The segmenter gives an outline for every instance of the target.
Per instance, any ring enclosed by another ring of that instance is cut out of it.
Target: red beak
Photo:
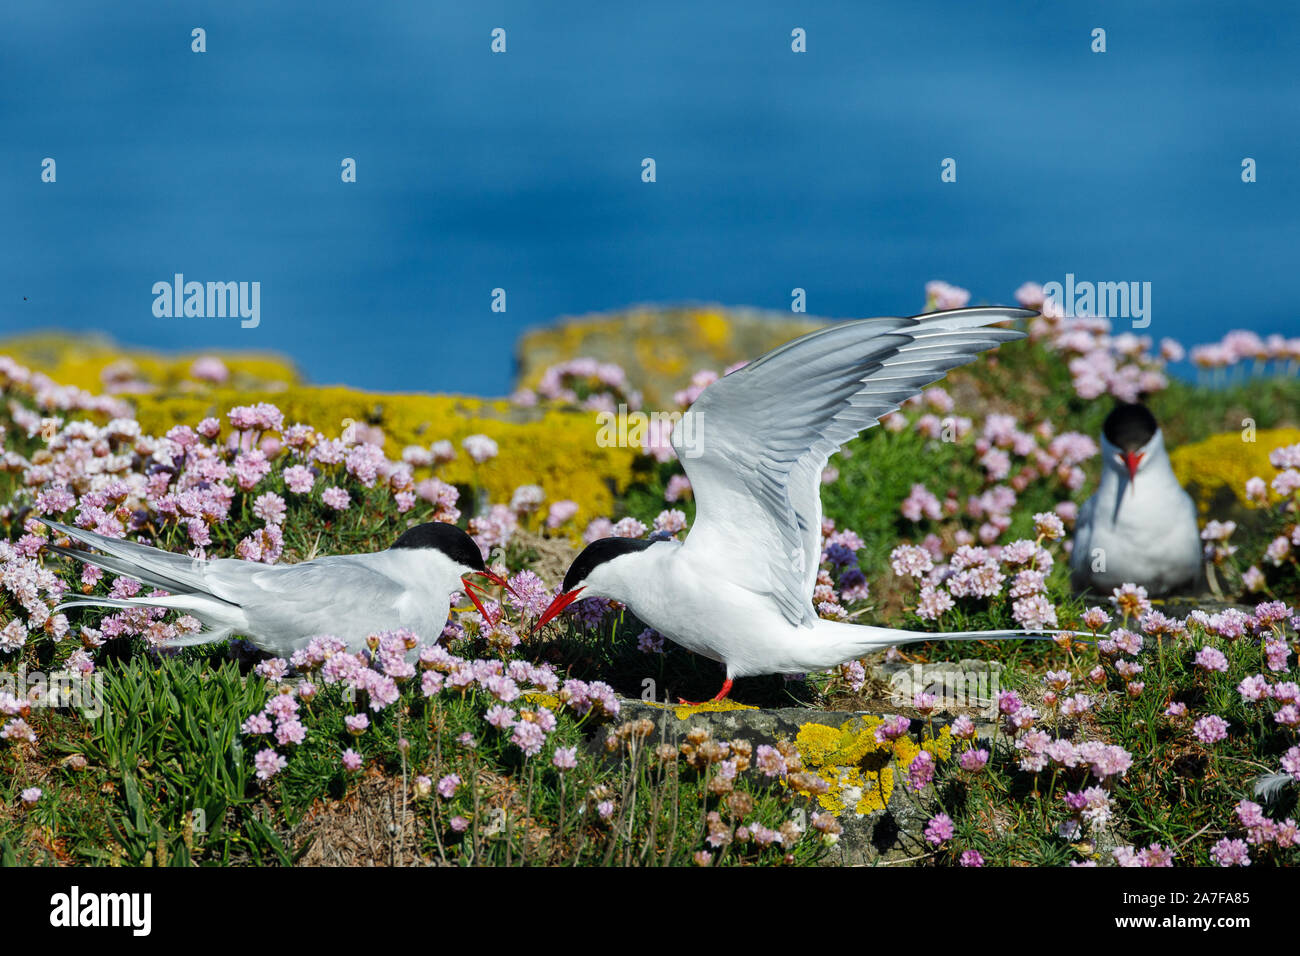
[[[1131,484],[1135,484],[1136,472],[1145,453],[1127,451],[1122,453],[1124,462],[1127,467],[1130,477]]]
[[[517,594],[506,579],[489,570],[474,572],[486,578],[493,583],[503,588],[513,594]]]
[[[534,633],[556,617],[578,598],[584,587],[579,587],[571,591],[561,593],[552,601],[533,628],[530,633]]]
[[[468,575],[462,577],[462,584],[465,592],[484,620],[493,623],[491,619],[475,591],[476,585],[468,579]]]

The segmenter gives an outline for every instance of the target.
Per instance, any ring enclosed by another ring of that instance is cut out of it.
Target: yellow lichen
[[[554,711],[558,711],[562,705],[557,695],[534,691],[532,692],[524,692],[520,694],[521,698],[526,700],[532,705],[545,707],[550,710]]]
[[[730,700],[714,701],[708,701],[697,704],[666,704],[650,700],[640,702],[647,706],[662,710],[671,710],[677,719],[684,720],[695,714],[708,713],[716,713],[741,710],[758,710],[756,706],[741,704]]]
[[[887,806],[895,784],[896,768],[906,769],[922,749],[931,752],[939,762],[951,756],[952,740],[950,730],[945,725],[937,738],[926,737],[920,744],[907,735],[893,742],[877,742],[874,731],[883,721],[878,716],[853,717],[837,728],[815,723],[802,725],[796,737],[795,744],[806,771],[820,777],[829,787],[828,792],[817,795],[818,805],[824,810],[838,816],[846,812],[862,815],[882,810]],[[799,790],[804,796],[813,796],[810,790]]]
[[[711,700],[696,704],[680,704],[674,707],[673,712],[677,719],[684,720],[692,715],[702,713],[713,713],[740,710],[757,710],[758,708],[754,706],[742,704],[728,700],[715,701]]]
[[[1200,442],[1180,446],[1169,454],[1175,475],[1183,486],[1194,492],[1200,510],[1204,513],[1208,511],[1217,492],[1224,487],[1229,488],[1238,500],[1245,503],[1245,484],[1252,477],[1258,476],[1268,482],[1277,472],[1269,462],[1269,454],[1275,448],[1300,443],[1300,430],[1294,429],[1261,430],[1253,434],[1254,441],[1245,440],[1243,432],[1234,431],[1212,436]]]
[[[696,313],[694,317],[695,329],[698,341],[709,349],[714,350],[729,343],[731,336],[731,326],[724,314],[715,309],[707,309]]]
[[[493,502],[509,501],[514,490],[521,485],[539,484],[550,501],[571,499],[581,506],[572,528],[577,529],[594,517],[614,514],[615,498],[632,482],[637,450],[597,445],[598,423],[594,412],[552,409],[520,410],[505,401],[450,395],[366,392],[344,387],[295,386],[276,392],[217,390],[201,395],[183,395],[139,401],[138,418],[146,432],[161,433],[176,424],[194,424],[206,416],[220,416],[231,407],[267,400],[284,412],[286,423],[307,422],[331,438],[340,435],[347,421],[376,424],[385,434],[385,453],[397,459],[407,445],[427,445],[445,438],[458,448],[468,435],[482,433],[499,443],[499,457],[477,466],[463,451],[436,472],[443,481],[484,489]],[[427,469],[416,469],[417,479],[429,473]]]

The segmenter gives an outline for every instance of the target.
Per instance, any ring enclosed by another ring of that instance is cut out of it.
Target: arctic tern
[[[86,606],[121,608],[161,607],[192,615],[204,625],[203,631],[171,640],[168,646],[203,644],[239,635],[267,653],[286,658],[316,635],[330,635],[346,641],[350,650],[359,651],[372,633],[405,628],[428,640],[436,640],[447,623],[451,594],[463,590],[482,609],[467,577],[476,574],[505,587],[507,582],[487,569],[478,546],[463,529],[441,521],[421,524],[404,531],[388,549],[372,553],[325,556],[295,564],[272,565],[227,558],[205,560],[45,520],[54,533],[93,547],[97,552],[77,550],[50,541],[45,550],[169,592],[167,596],[122,598],[93,596],[67,601],[58,610]]]
[[[820,478],[832,452],[953,368],[972,362],[980,352],[1024,336],[1022,332],[994,326],[1037,314],[1010,308],[969,308],[911,317],[877,318],[837,323],[794,340],[708,385],[672,432],[673,445],[690,481],[698,510],[684,543],[607,537],[593,542],[571,563],[560,591],[535,626],[542,627],[581,596],[622,601],[639,620],[685,648],[726,665],[725,681],[714,701],[726,697],[736,677],[823,670],[893,644],[951,639],[1019,638],[1068,632],[993,631],[926,633],[819,619],[811,602],[821,556]]]
[[[1195,504],[1175,477],[1158,423],[1150,411],[1142,404],[1120,404],[1106,417],[1101,435],[1102,470],[1097,492],[1079,509],[1071,558],[1072,583],[1078,591],[1090,588],[1106,592],[1127,582],[1144,587],[1154,597],[1198,582],[1201,576],[1203,547],[1199,534]]]

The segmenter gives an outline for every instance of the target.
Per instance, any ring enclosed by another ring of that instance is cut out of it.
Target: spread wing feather
[[[991,326],[1035,314],[1017,309],[976,307],[909,318],[880,318],[838,323],[791,341],[707,387],[673,430],[672,441],[692,485],[698,512],[684,546],[725,556],[723,573],[733,582],[771,596],[791,624],[811,626],[816,617],[811,600],[821,552],[820,477],[831,454],[850,439],[952,369],[974,360],[980,352],[1024,336],[1019,331]]]

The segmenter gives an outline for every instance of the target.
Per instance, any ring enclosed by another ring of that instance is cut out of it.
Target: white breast
[[[1202,551],[1194,504],[1167,467],[1146,470],[1131,484],[1106,471],[1098,490],[1081,511],[1071,561],[1076,586],[1091,585],[1094,589],[1107,591],[1129,582],[1145,587],[1154,595],[1193,583],[1200,573]]]

